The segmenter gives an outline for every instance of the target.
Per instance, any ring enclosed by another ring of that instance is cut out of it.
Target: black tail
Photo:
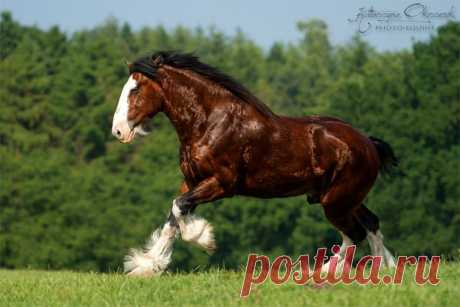
[[[397,157],[396,157],[392,148],[388,143],[378,138],[370,136],[369,138],[373,143],[377,150],[381,163],[380,172],[386,174],[392,174],[398,169],[399,161]]]

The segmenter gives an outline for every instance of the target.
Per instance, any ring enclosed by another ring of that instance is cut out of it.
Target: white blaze
[[[137,87],[137,82],[131,75],[123,87],[113,119],[112,132],[115,136],[121,139],[127,138],[129,134],[132,129],[130,124],[128,121],[128,116],[129,102],[128,100],[130,91]],[[118,131],[122,134],[118,135],[117,131]]]

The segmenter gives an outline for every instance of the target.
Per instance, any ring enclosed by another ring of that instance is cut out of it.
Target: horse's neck
[[[186,143],[194,137],[198,137],[207,131],[208,120],[208,116],[211,116],[216,105],[221,105],[222,101],[229,109],[246,108],[257,108],[248,104],[239,104],[237,99],[231,99],[231,95],[228,91],[199,75],[174,68],[168,67],[162,79],[162,87],[166,97],[165,105],[163,110],[172,123],[176,130],[179,138],[182,144]],[[261,110],[257,118],[265,118],[267,115]],[[271,111],[266,114],[272,114]]]
[[[205,129],[205,125],[207,121],[207,111],[212,107],[207,105],[209,99],[204,98],[203,84],[198,84],[197,80],[186,80],[186,74],[180,74],[173,70],[173,72],[168,74],[161,84],[166,97],[163,111],[170,120],[176,131],[181,142],[184,142]]]
[[[164,108],[164,112],[169,119],[176,131],[181,142],[185,140],[190,138],[194,133],[204,122],[203,117],[198,115],[203,113],[195,108],[191,108],[190,105],[178,99],[168,99],[168,105]],[[172,106],[170,105],[175,104]]]

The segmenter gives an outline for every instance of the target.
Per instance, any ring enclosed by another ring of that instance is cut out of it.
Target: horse
[[[276,114],[239,82],[217,69],[200,61],[194,54],[171,51],[160,51],[128,63],[129,77],[121,92],[113,119],[112,134],[122,143],[130,143],[139,135],[149,134],[146,125],[159,111],[164,113],[176,130],[180,145],[180,168],[184,178],[165,223],[153,233],[145,248],[140,250],[132,249],[125,259],[124,268],[127,275],[142,276],[160,275],[170,264],[174,239],[180,236],[184,241],[197,245],[211,254],[216,248],[212,225],[208,221],[194,213],[198,205],[238,195],[261,198],[288,197],[306,194],[308,202],[321,204],[327,220],[339,231],[343,242],[337,254],[340,266],[344,260],[344,250],[351,245],[357,245],[367,238],[373,255],[382,257],[384,265],[391,268],[395,266],[394,258],[384,244],[378,217],[364,205],[364,200],[380,173],[396,168],[399,163],[390,145],[381,139],[366,136],[346,122],[333,117],[325,116],[286,117]]]

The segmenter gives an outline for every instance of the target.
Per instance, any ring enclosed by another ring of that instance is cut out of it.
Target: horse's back
[[[309,131],[314,130],[319,130],[324,132],[326,136],[339,138],[352,146],[356,146],[359,148],[365,148],[370,147],[374,150],[374,147],[371,141],[367,136],[347,122],[338,118],[330,116],[321,116],[313,115],[315,116],[293,117],[281,117],[281,121],[285,123],[289,122],[293,124],[293,126],[300,126]]]

